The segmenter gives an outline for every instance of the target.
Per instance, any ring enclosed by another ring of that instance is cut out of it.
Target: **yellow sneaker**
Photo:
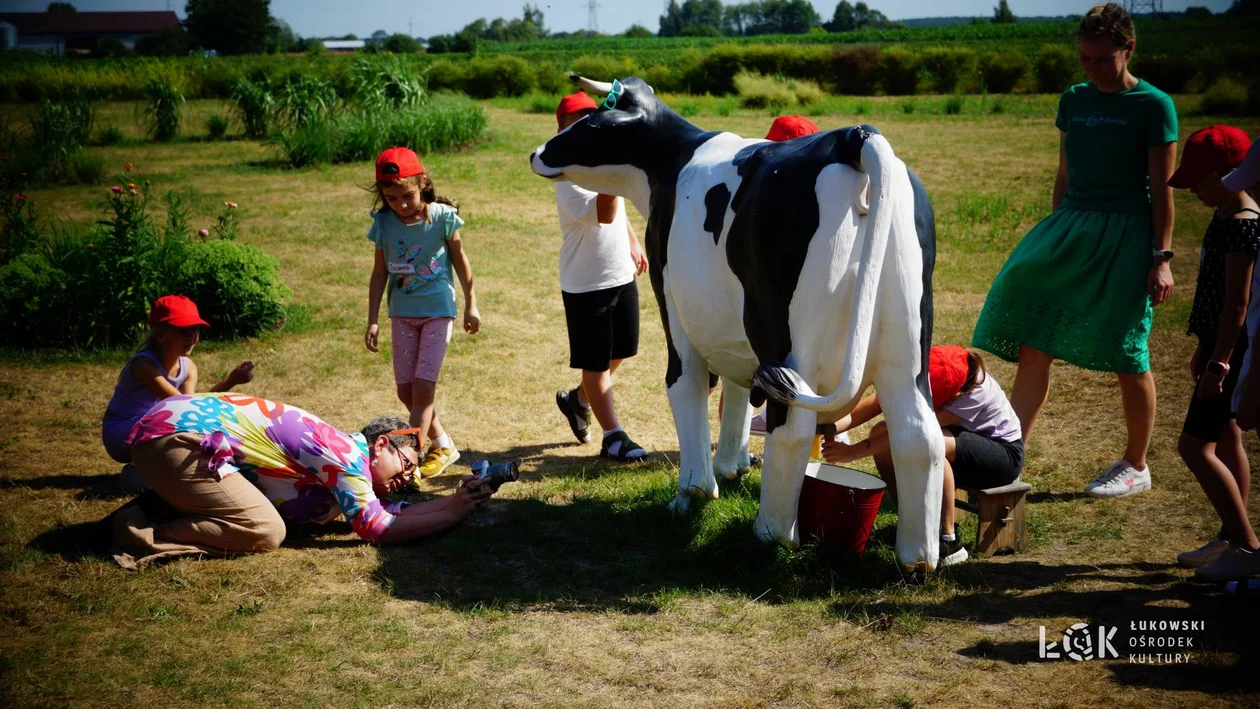
[[[460,455],[459,451],[453,447],[449,448],[440,448],[433,446],[428,451],[418,470],[421,478],[428,478],[439,474],[459,459]]]

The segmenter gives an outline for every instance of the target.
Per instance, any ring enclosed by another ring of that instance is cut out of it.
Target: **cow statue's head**
[[[530,158],[532,171],[545,178],[569,180],[587,189],[628,198],[645,216],[648,211],[653,176],[667,171],[679,154],[679,146],[702,134],[701,130],[678,115],[656,97],[653,89],[639,78],[600,82],[573,75],[572,79],[576,85],[596,98],[600,108],[560,132],[534,151]]]

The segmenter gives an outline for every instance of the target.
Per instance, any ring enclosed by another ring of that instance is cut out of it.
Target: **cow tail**
[[[894,205],[891,196],[894,171],[901,165],[883,135],[868,135],[861,150],[861,169],[870,176],[870,210],[868,216],[869,229],[858,246],[865,249],[856,274],[858,282],[853,301],[850,321],[854,324],[841,381],[836,390],[828,395],[817,395],[796,371],[783,364],[762,364],[754,375],[753,384],[763,390],[770,399],[788,405],[819,412],[830,412],[849,404],[859,396],[864,382],[864,369],[874,327],[873,316],[885,254],[891,235],[894,213],[901,205]]]

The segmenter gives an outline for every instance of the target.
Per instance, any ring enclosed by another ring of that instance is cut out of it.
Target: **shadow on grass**
[[[49,489],[66,490],[77,490],[76,499],[83,500],[112,500],[132,497],[120,489],[117,471],[94,475],[78,475],[74,474],[50,475],[24,479],[0,479],[0,487],[26,488],[32,490],[45,490]]]
[[[102,520],[59,526],[41,533],[28,543],[27,548],[43,553],[56,555],[69,562],[78,562],[88,558],[111,559],[110,552],[112,537],[111,521],[108,517]]]
[[[676,493],[673,481],[661,474],[628,489],[624,482],[605,496],[597,491],[558,503],[537,499],[491,501],[460,527],[439,538],[407,546],[382,548],[376,578],[394,597],[440,603],[464,612],[490,608],[519,609],[545,603],[548,610],[612,611],[636,613],[654,613],[675,596],[718,591],[744,594],[770,602],[825,597],[841,591],[877,588],[904,580],[891,549],[879,545],[859,560],[815,545],[794,553],[759,541],[751,531],[761,487],[755,480],[725,485],[722,497],[685,516],[673,517],[666,507]]]
[[[836,614],[906,614],[993,625],[1024,619],[1077,617],[1096,633],[1099,625],[1117,628],[1110,642],[1120,657],[1102,660],[1121,685],[1221,694],[1260,691],[1260,676],[1241,668],[1254,667],[1259,659],[1255,639],[1260,631],[1260,603],[1224,596],[1220,584],[1202,585],[1185,582],[1180,574],[1170,573],[1174,566],[1156,564],[1044,565],[1034,561],[980,561],[966,564],[953,572],[958,593],[937,602],[913,600],[861,599],[837,603]],[[1029,625],[1029,639],[1002,643],[984,640],[958,651],[961,655],[1018,664],[1038,662],[1074,662],[1063,652],[1058,660],[1041,658],[1038,632]],[[1202,620],[1202,630],[1142,630],[1139,621],[1179,623]],[[1124,588],[1073,590],[1073,582],[1107,581],[1123,584]],[[1189,638],[1189,647],[1144,647],[1142,642],[1167,642],[1169,638]],[[1069,622],[1046,627],[1047,642],[1061,641]],[[1221,655],[1208,657],[1208,653],[1232,654],[1236,659],[1233,667],[1225,665]],[[1175,664],[1172,657],[1179,652],[1183,657]]]

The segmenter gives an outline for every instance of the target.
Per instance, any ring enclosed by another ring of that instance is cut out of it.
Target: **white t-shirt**
[[[568,293],[585,293],[624,285],[634,280],[636,269],[631,257],[628,233],[628,225],[623,199],[617,198],[616,216],[611,224],[601,225],[598,220],[597,193],[581,188],[568,181],[558,181],[555,186],[559,222],[563,235],[559,265],[561,289]]]
[[[970,392],[959,396],[944,404],[945,409],[961,417],[959,424],[965,430],[994,439],[998,439],[1013,442],[1022,438],[1019,420],[1000,386],[992,376],[986,373],[980,383]]]

